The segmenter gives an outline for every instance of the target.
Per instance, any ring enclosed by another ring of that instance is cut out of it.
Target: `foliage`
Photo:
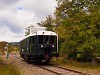
[[[6,49],[5,48],[7,44],[7,42],[3,41],[1,42],[0,43],[0,51],[3,55],[4,53],[4,52]]]
[[[100,52],[100,1],[98,0],[71,0],[73,1],[69,0],[61,0],[59,3],[58,7],[56,8],[55,17],[56,17],[55,22],[57,26],[55,30],[59,32],[59,39],[61,44],[60,48],[61,50],[59,51],[66,53],[70,56],[72,56],[76,58],[87,58],[85,59],[91,58],[98,55]]]
[[[50,15],[48,15],[48,18],[47,16],[45,21],[41,21],[41,23],[36,23],[40,26],[47,27],[47,31],[48,30],[52,31],[54,27],[54,20],[52,16]]]
[[[19,51],[19,47],[18,44],[6,43],[8,42],[2,41],[4,42],[0,42],[0,53],[3,54],[8,51],[9,53],[15,51]]]
[[[17,45],[10,45],[9,44],[8,49],[9,54],[10,52],[14,52],[15,50],[15,52],[19,51],[19,46]]]

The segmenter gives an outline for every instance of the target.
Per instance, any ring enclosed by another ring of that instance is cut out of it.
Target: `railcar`
[[[28,35],[26,38],[20,41],[20,56],[24,59],[28,61],[32,60],[37,61],[42,61],[49,62],[52,58],[53,57],[58,57],[59,55],[57,47],[58,44],[57,39],[58,38],[56,33],[51,31],[37,31],[36,33]]]

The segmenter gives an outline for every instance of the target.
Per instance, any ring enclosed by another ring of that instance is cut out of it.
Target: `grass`
[[[90,70],[99,70],[100,72],[100,64],[97,64],[94,66],[90,64],[92,63],[88,62],[79,62],[74,60],[70,60],[62,58],[58,58],[56,61],[55,57],[52,61],[53,64],[56,64],[69,67],[74,68],[83,69],[87,70],[85,69]]]
[[[20,75],[20,73],[18,69],[15,69],[17,68],[13,65],[11,64],[0,64],[0,75]]]
[[[17,69],[15,65],[11,64],[5,64],[1,61],[3,61],[3,59],[4,58],[0,57],[0,75],[21,75],[19,69]]]

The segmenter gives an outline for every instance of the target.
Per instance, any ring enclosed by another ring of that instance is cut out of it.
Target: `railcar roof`
[[[43,35],[52,35],[56,36],[58,35],[54,32],[50,31],[36,31],[38,32],[28,35],[30,36]]]
[[[54,32],[50,31],[37,31],[36,33],[30,34],[23,39],[23,41],[26,37],[27,38],[31,36],[42,35],[48,35],[52,36],[50,35],[56,36],[58,35]],[[22,41],[22,40],[21,39],[21,41]]]

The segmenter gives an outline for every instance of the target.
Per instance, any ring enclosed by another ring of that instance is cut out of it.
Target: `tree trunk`
[[[92,56],[91,59],[91,63],[94,67],[96,64],[96,60],[94,56]]]

